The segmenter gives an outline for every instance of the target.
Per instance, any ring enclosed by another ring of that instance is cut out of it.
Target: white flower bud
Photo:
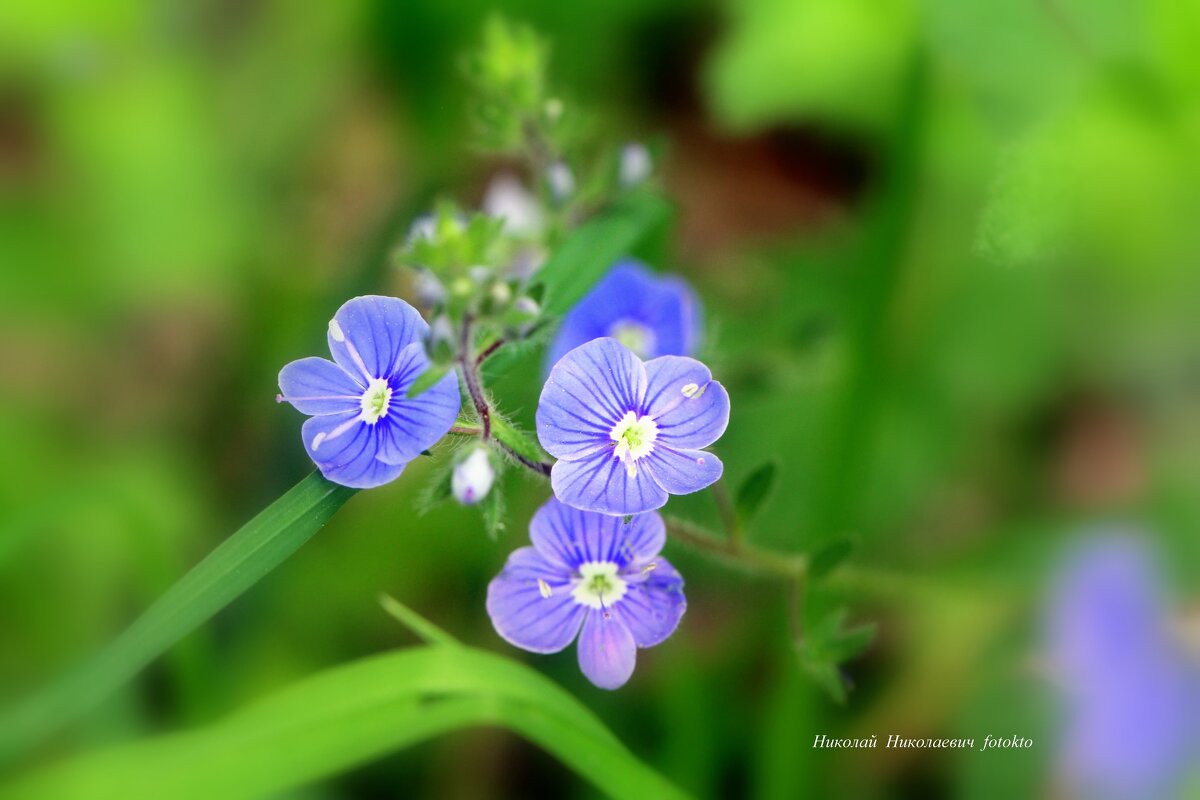
[[[477,448],[455,466],[451,481],[452,494],[463,505],[473,505],[485,498],[491,488],[495,478],[495,471],[491,464],[487,451],[483,448]]]
[[[653,168],[652,158],[647,147],[639,142],[625,144],[620,153],[619,179],[622,186],[628,188],[644,181],[650,176]]]
[[[549,166],[546,173],[546,179],[552,194],[557,201],[562,201],[575,192],[575,178],[569,167],[561,161],[557,161]]]
[[[537,237],[543,231],[544,219],[542,209],[537,199],[520,181],[510,174],[504,172],[492,180],[487,188],[482,204],[484,212],[490,216],[504,220],[504,228],[510,235],[526,238]]]
[[[427,308],[432,308],[445,302],[447,298],[447,291],[444,285],[428,270],[422,269],[417,271],[413,279],[413,289],[415,297],[419,304]]]

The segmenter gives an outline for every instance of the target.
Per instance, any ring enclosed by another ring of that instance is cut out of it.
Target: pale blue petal
[[[638,469],[634,478],[629,477],[624,464],[614,457],[612,448],[606,448],[578,461],[559,460],[552,468],[551,485],[556,497],[567,505],[584,510],[619,516],[641,513],[663,507],[669,495],[658,484],[648,469]]]
[[[544,558],[565,570],[575,571],[581,563],[589,561],[611,561],[623,567],[630,563],[648,561],[658,554],[665,541],[665,527],[660,514],[650,513],[637,515],[627,523],[620,517],[575,509],[551,498],[535,514],[530,524],[530,535],[534,546]]]
[[[637,463],[646,465],[656,481],[666,492],[677,495],[688,494],[698,491],[712,484],[722,476],[723,464],[714,454],[705,451],[693,450],[676,450],[656,445],[653,451]]]
[[[424,338],[429,327],[415,309],[400,298],[371,295],[353,298],[339,308],[327,336],[330,351],[338,365],[356,377],[382,378],[390,376],[401,352],[409,345]],[[363,375],[364,368],[369,375]]]
[[[556,458],[575,458],[611,442],[611,430],[627,412],[640,408],[646,384],[645,368],[637,357],[614,339],[603,338],[589,342],[565,354],[551,370],[540,397],[536,416],[537,434],[544,449]]]
[[[404,465],[388,465],[377,460],[378,442],[374,427],[356,419],[356,414],[313,416],[302,426],[302,437],[307,451],[323,475],[335,483],[354,488],[371,488],[391,482],[402,472]],[[347,423],[351,423],[341,434],[333,435]],[[318,437],[322,433],[323,437],[318,443]]]
[[[365,384],[358,383],[355,378],[336,364],[326,359],[315,357],[307,357],[289,363],[280,371],[278,381],[283,400],[290,403],[298,410],[310,416],[342,413],[359,410]]]
[[[386,414],[377,423],[379,442],[377,458],[387,464],[400,464],[411,460],[438,442],[454,424],[461,406],[461,400],[456,373],[449,372],[435,384],[413,398],[406,398],[408,387],[425,371],[429,362],[421,344],[414,343],[403,350],[396,364],[396,370],[389,382],[393,392]]]
[[[550,563],[531,547],[523,547],[511,554],[503,570],[488,586],[486,605],[487,611],[498,634],[513,645],[532,652],[550,653],[562,650],[576,637],[587,608],[577,603],[571,595],[569,577],[560,565]],[[547,598],[538,582],[540,578],[551,595]]]
[[[665,356],[645,363],[648,383],[644,406],[645,413],[653,417],[658,427],[658,441],[678,449],[696,449],[710,445],[724,433],[729,420],[730,404],[727,392],[721,384],[713,380],[707,367],[694,359],[672,356]]]
[[[632,675],[636,661],[636,645],[630,630],[620,618],[611,612],[599,610],[588,610],[577,645],[579,665],[585,676],[597,687],[612,690],[624,685]]]
[[[613,612],[619,614],[629,629],[637,646],[645,648],[659,644],[673,633],[686,609],[686,599],[683,592],[683,579],[675,569],[666,559],[659,557],[653,559],[654,568],[643,583],[631,583],[626,594],[613,608]]]

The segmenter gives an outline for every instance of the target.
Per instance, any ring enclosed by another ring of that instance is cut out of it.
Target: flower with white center
[[[592,339],[608,336],[617,339],[643,360],[665,355],[690,356],[696,351],[700,330],[700,306],[690,286],[678,277],[657,275],[635,260],[623,260],[615,265],[604,278],[567,313],[548,352],[547,364],[551,366],[570,350]]]
[[[573,509],[552,498],[535,514],[530,524],[531,546],[513,551],[501,573],[488,585],[487,609],[498,635],[517,647],[537,653],[558,653],[578,637],[578,661],[585,676],[599,688],[615,689],[627,682],[635,669],[637,649],[659,645],[675,631],[686,608],[682,577],[659,553],[665,541],[665,526],[659,514],[653,512],[633,517],[628,523],[616,517]]]
[[[370,488],[392,481],[402,472],[406,464],[441,438],[453,424],[461,404],[456,378],[452,372],[414,398],[405,397],[408,389],[429,365],[424,346],[429,327],[416,311],[404,301],[393,297],[365,296],[347,301],[329,322],[327,340],[334,361],[312,356],[291,362],[279,373],[280,402],[287,402],[311,418],[304,423],[301,434],[307,452],[323,475],[333,482],[356,488]]]
[[[492,487],[495,477],[495,472],[486,448],[478,447],[456,465],[451,476],[451,489],[456,500],[465,505],[473,505],[484,499]]]
[[[637,514],[662,507],[670,494],[691,494],[717,481],[724,468],[717,456],[701,449],[715,442],[724,432],[729,416],[729,394],[702,363],[687,357],[665,356],[644,362],[614,338],[599,338],[582,345],[565,354],[551,370],[541,394],[536,415],[537,434],[544,449],[558,459],[551,470],[551,484],[557,499],[572,507],[612,515]]]

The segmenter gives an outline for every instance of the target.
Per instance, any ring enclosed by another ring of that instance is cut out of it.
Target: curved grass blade
[[[295,552],[353,495],[355,490],[332,484],[315,471],[244,525],[176,583],[116,639],[76,669],[0,716],[0,763],[9,762],[106,697],[189,632],[201,625]]]
[[[468,726],[499,725],[541,746],[604,793],[617,798],[682,798],[678,789],[630,753],[593,713],[553,682],[526,666],[494,654],[462,646],[433,645],[414,648],[372,657],[318,673],[213,725],[195,731],[134,743],[52,767],[0,792],[0,798],[174,798],[250,798],[277,795],[336,774],[419,741]]]

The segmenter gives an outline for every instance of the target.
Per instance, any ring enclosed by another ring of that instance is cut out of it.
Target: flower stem
[[[738,519],[726,484],[723,477],[710,487],[725,529],[731,540],[740,542],[743,532]]]
[[[719,537],[693,523],[677,518],[667,516],[665,520],[668,533],[677,540],[702,554],[728,565],[748,571],[793,581],[800,580],[807,574],[808,560],[806,556],[780,553],[772,550],[755,546],[743,541]]]
[[[461,331],[459,361],[463,378],[481,425],[481,439],[486,442],[491,438],[491,428],[490,409],[477,370],[477,363],[473,355],[473,317],[468,313],[464,317]]]

